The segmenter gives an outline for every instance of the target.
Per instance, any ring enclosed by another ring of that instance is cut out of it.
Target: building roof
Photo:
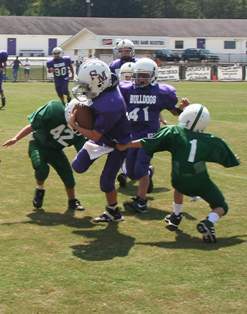
[[[153,18],[106,18],[84,17],[63,17],[31,16],[0,16],[0,34],[35,35],[74,35],[84,28],[86,28],[97,35],[116,36],[146,36],[169,37],[247,37],[247,19],[199,19]]]

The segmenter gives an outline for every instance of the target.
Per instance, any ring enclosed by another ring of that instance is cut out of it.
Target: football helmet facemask
[[[120,40],[116,45],[115,49],[118,53],[120,59],[125,60],[130,60],[134,55],[134,45],[132,41],[128,39],[122,39],[124,40]]]
[[[109,66],[104,62],[100,60],[95,58],[96,59],[89,59],[84,62],[80,66],[77,77],[77,86],[72,89],[72,92],[75,98],[76,98],[80,101],[81,96],[85,95],[88,99],[94,99],[107,88],[111,86],[111,72]]]
[[[120,69],[119,74],[119,80],[122,81],[131,81],[133,76],[134,67],[134,63],[132,62],[127,62],[123,64]]]
[[[178,117],[179,125],[192,131],[197,132],[203,132],[206,128],[208,125],[210,121],[210,114],[207,108],[201,104],[190,104],[192,105],[188,105]]]
[[[63,49],[59,47],[55,47],[54,49],[53,47],[52,54],[54,58],[58,58],[62,56],[63,54]]]
[[[151,84],[155,84],[158,77],[158,69],[157,65],[152,59],[148,58],[140,58],[134,65],[133,77],[134,83],[136,87],[145,87]]]

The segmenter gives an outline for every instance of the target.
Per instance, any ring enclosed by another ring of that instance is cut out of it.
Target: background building
[[[59,45],[75,60],[80,57],[95,55],[107,61],[111,61],[113,48],[118,40],[122,38],[130,38],[135,44],[137,55],[150,55],[157,49],[167,48],[181,52],[187,48],[206,48],[226,59],[231,55],[236,57],[234,61],[246,62],[247,42],[247,19],[173,19],[133,18],[106,18],[84,17],[50,17],[28,16],[0,16],[0,49],[6,49],[10,55],[29,56],[46,56],[50,55],[53,48]]]

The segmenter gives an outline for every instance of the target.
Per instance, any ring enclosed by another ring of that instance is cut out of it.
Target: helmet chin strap
[[[202,114],[204,106],[203,108],[202,104],[199,110],[193,123],[190,129],[192,132],[195,127]]]

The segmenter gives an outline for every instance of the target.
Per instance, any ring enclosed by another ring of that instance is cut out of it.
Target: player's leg
[[[167,223],[167,229],[171,231],[175,231],[179,228],[178,227],[182,220],[183,199],[183,194],[178,191],[179,190],[174,189],[173,203],[172,207],[173,207],[171,214],[166,215],[165,220],[166,225]]]
[[[63,104],[65,105],[64,92],[63,94],[64,89],[63,82],[55,82],[55,88],[58,96]]]
[[[125,159],[121,167],[121,171],[117,177],[117,181],[119,182],[120,187],[125,188],[127,184],[127,172],[126,165],[126,161]]]
[[[200,195],[210,206],[212,210],[204,220],[200,221],[198,225],[197,224],[197,229],[203,236],[203,240],[208,243],[212,243],[216,242],[215,224],[219,221],[220,218],[228,212],[228,206],[221,191],[220,190],[210,179],[205,187],[205,185],[204,184],[204,189],[201,195]]]
[[[45,193],[44,184],[49,174],[49,167],[46,159],[46,155],[42,148],[34,141],[30,141],[29,144],[29,156],[31,160],[33,168],[35,172],[35,176],[37,185],[35,189],[33,201],[33,206],[38,209],[42,207]]]
[[[128,156],[127,159],[127,167],[128,175],[132,179],[139,180],[139,183],[137,192],[136,196],[131,200],[133,201],[125,202],[124,205],[127,210],[128,209],[133,210],[139,213],[143,213],[147,211],[147,201],[146,196],[148,189],[150,180],[149,175],[149,167],[151,158],[147,155],[145,151],[141,148],[142,149],[136,149],[135,155],[133,156],[132,160],[128,160]],[[129,162],[133,163],[131,164],[132,171],[130,175],[129,174]]]
[[[102,191],[105,192],[107,204],[106,208],[104,213],[97,217],[92,220],[96,223],[102,222],[106,222],[108,223],[113,221],[118,222],[124,220],[124,218],[122,215],[118,206],[117,193],[115,187],[115,182],[117,174],[126,156],[126,152],[122,152],[115,150],[108,154],[107,159],[100,178],[100,186]]]
[[[67,157],[63,151],[57,151],[53,150],[49,155],[49,162],[53,168],[54,168],[64,184],[66,191],[68,199],[68,206],[67,210],[72,210],[70,211],[79,210],[81,211],[85,209],[84,208],[80,203],[80,201],[76,198],[75,193],[75,182],[71,166]]]
[[[63,85],[63,95],[66,95],[67,101],[68,104],[71,100],[71,98],[69,88],[69,80],[64,80]]]
[[[0,89],[1,101],[1,105],[0,109],[4,108],[6,105],[6,100],[2,86],[3,82],[3,76],[1,72],[0,73]]]
[[[88,170],[88,169],[96,159],[92,160],[91,160],[89,155],[87,151],[87,150],[82,148],[77,154],[73,161],[72,162],[72,167],[74,171],[78,173],[82,173]]]
[[[149,169],[148,173],[149,177],[149,184],[148,188],[147,193],[152,193],[154,188],[153,178],[154,172],[154,167],[151,165],[149,165]]]

